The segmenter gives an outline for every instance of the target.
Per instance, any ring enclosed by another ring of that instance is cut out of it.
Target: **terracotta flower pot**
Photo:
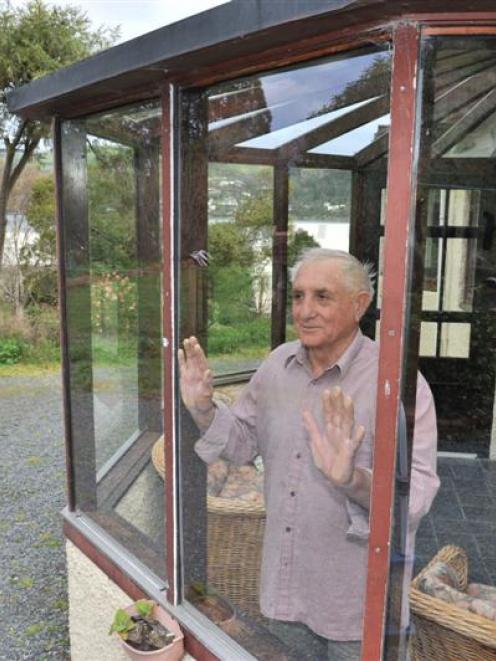
[[[155,605],[152,616],[156,619],[170,631],[175,634],[175,638],[172,643],[161,649],[153,651],[141,651],[120,639],[123,648],[128,657],[136,661],[142,661],[145,659],[152,659],[155,661],[179,661],[184,656],[184,637],[178,623],[166,611]],[[131,615],[137,615],[137,611],[133,604],[124,609]]]

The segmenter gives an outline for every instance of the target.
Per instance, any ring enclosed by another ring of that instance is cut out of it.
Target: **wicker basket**
[[[496,660],[496,622],[470,612],[426,594],[418,589],[419,582],[429,568],[437,561],[442,561],[450,565],[456,572],[460,590],[465,591],[467,587],[468,564],[466,552],[458,547],[449,545],[442,548],[426,567],[421,571],[413,581],[410,593],[410,602],[414,632],[412,636],[412,661],[485,661]]]
[[[259,587],[262,546],[265,524],[265,507],[261,504],[207,495],[207,550],[208,554],[207,581],[219,594],[241,610],[253,615],[260,614],[259,603]],[[156,469],[163,479],[165,475],[164,456],[164,442],[162,436],[152,447],[152,460]]]

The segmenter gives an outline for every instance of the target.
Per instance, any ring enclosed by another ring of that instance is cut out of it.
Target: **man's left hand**
[[[355,423],[353,402],[351,398],[343,393],[340,387],[336,387],[331,391],[325,390],[322,397],[324,418],[324,433],[321,432],[312,414],[307,410],[303,412],[304,423],[309,435],[312,454],[316,466],[337,487],[347,488],[353,485],[355,469],[355,458],[358,450],[365,436],[365,428],[359,424],[353,435],[353,428]]]

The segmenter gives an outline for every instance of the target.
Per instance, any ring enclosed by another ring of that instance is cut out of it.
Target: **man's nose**
[[[308,298],[304,298],[302,302],[302,317],[306,319],[312,318],[314,316],[315,312],[315,307],[312,300]]]

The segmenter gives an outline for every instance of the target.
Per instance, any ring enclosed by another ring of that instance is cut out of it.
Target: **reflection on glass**
[[[245,140],[264,133],[274,132],[292,126],[297,136],[300,132],[300,123],[348,106],[355,110],[354,104],[359,105],[383,95],[387,95],[389,89],[390,57],[388,52],[370,51],[352,58],[344,57],[287,71],[264,75],[263,77],[219,85],[209,96],[208,119],[211,134],[221,129],[237,124],[238,135],[244,133],[241,127],[249,125]]]
[[[305,246],[305,235],[313,240],[314,244],[324,248],[331,248],[345,251],[349,250],[349,235],[351,208],[351,172],[344,170],[312,168],[295,168],[290,169],[289,190],[289,221],[295,235],[295,243],[291,247],[290,261],[294,262],[294,258]],[[311,240],[307,238],[308,247],[312,246]]]
[[[269,149],[274,149],[282,146],[293,139],[300,137],[319,127],[324,126],[376,99],[380,97],[374,97],[371,99],[357,103],[325,113],[297,123],[240,143],[236,146],[243,147]],[[345,136],[344,141],[350,143],[348,136]],[[323,150],[324,146],[323,144],[316,150]],[[337,152],[327,152],[324,149],[324,153],[337,153]],[[351,136],[355,132],[351,132]]]
[[[352,156],[360,154],[363,150],[374,143],[377,144],[380,138],[388,135],[390,120],[389,113],[377,119],[367,123],[351,131],[345,136],[341,136],[327,142],[312,150],[311,153],[326,154],[331,154],[347,156]]]
[[[494,170],[494,78],[496,71],[496,40],[492,37],[430,39],[425,42],[425,73],[421,141],[422,166],[419,176],[419,200],[429,199],[427,214],[421,207],[417,220],[428,239],[415,247],[424,257],[423,309],[412,313],[412,328],[422,326],[419,367],[431,386],[436,404],[439,437],[438,468],[441,486],[432,507],[420,525],[416,538],[415,571],[411,601],[413,621],[412,658],[493,658],[495,634],[492,595],[496,594],[496,569],[493,550],[496,542],[496,466],[495,379],[496,323],[492,280],[496,275],[496,249],[492,230],[496,204],[493,178],[487,174]],[[426,293],[438,296],[435,304],[427,305]],[[494,632],[485,637],[479,634],[484,630]],[[415,373],[410,364],[410,380]]]
[[[207,245],[209,257],[208,278],[208,334],[207,347],[212,367],[217,374],[225,372],[237,372],[256,367],[270,346],[270,319],[272,291],[272,210],[273,186],[270,168],[266,166],[223,163],[210,163],[209,168],[208,192],[208,238]]]
[[[427,213],[428,217],[427,222],[429,226],[439,226],[445,224],[446,208],[446,203],[448,191],[436,188],[429,191],[428,200],[428,211]]]
[[[445,323],[441,325],[441,337],[440,356],[455,358],[469,358],[470,354],[470,339],[471,325],[460,323]]]
[[[151,461],[151,451],[162,432],[161,343],[161,308],[160,167],[160,106],[155,101],[64,123],[62,140],[65,235],[64,258],[66,268],[70,390],[72,421],[74,480],[77,506],[92,517],[160,576],[164,575],[164,525],[163,484]]]
[[[474,239],[446,239],[446,247],[443,300],[443,309],[447,311],[471,311],[473,302],[477,246]]]
[[[436,356],[437,348],[437,331],[438,327],[436,323],[426,322],[421,322],[420,347],[419,351],[421,356]]]
[[[422,304],[424,310],[438,310],[440,298],[440,286],[441,278],[440,276],[442,263],[441,256],[443,248],[443,239],[439,239],[428,237],[426,240],[424,269],[424,286]]]
[[[97,471],[106,472],[105,465],[126,440],[132,436],[138,427],[137,317],[136,240],[134,200],[136,195],[133,168],[133,149],[118,142],[87,135],[88,218],[91,261],[91,310],[92,332],[91,342],[93,355],[92,373],[96,463]],[[87,130],[97,123],[86,122]]]
[[[458,141],[446,152],[445,156],[451,158],[491,158],[496,150],[496,114],[491,112],[490,116],[483,120],[478,126],[474,124],[472,129],[467,133],[458,137]],[[467,110],[467,116],[478,114],[479,110],[475,102],[472,107]]]
[[[214,401],[227,417],[213,448],[206,436],[215,433],[218,418],[205,424],[209,431],[193,449],[201,434],[184,408],[181,420],[181,472],[184,489],[182,506],[185,597],[258,658],[328,659],[328,640],[350,638],[356,657],[360,646],[367,549],[366,533],[361,540],[347,538],[344,530],[353,517],[342,498],[328,502],[328,484],[316,468],[303,435],[302,408],[305,402],[322,416],[321,379],[315,388],[296,387],[289,372],[285,384],[271,383],[264,360],[271,349],[297,338],[299,326],[291,318],[292,287],[287,274],[304,248],[319,247],[348,250],[377,269],[387,163],[389,112],[390,52],[373,48],[292,69],[227,83],[185,94],[183,106],[180,284],[180,340],[193,336],[200,340],[214,374]],[[247,434],[247,450],[234,457],[226,445],[231,422],[228,406],[239,416],[234,426]],[[374,304],[363,328],[373,336],[377,314]],[[370,410],[375,406],[375,373],[370,376]],[[367,444],[371,443],[374,421],[367,416]],[[253,404],[253,420],[247,421],[240,412]],[[308,578],[308,553],[316,553],[310,563],[317,573]],[[323,539],[329,539],[334,548],[322,550]],[[370,466],[370,455],[365,448],[362,459]],[[202,250],[208,252],[208,261],[197,259]],[[361,401],[356,408],[368,416]],[[248,381],[255,368],[259,368],[249,386]],[[353,557],[353,572],[345,568]],[[325,510],[330,518],[318,519]]]
[[[452,226],[478,226],[480,191],[474,190],[455,190],[445,191],[448,195],[448,202],[447,225]]]

